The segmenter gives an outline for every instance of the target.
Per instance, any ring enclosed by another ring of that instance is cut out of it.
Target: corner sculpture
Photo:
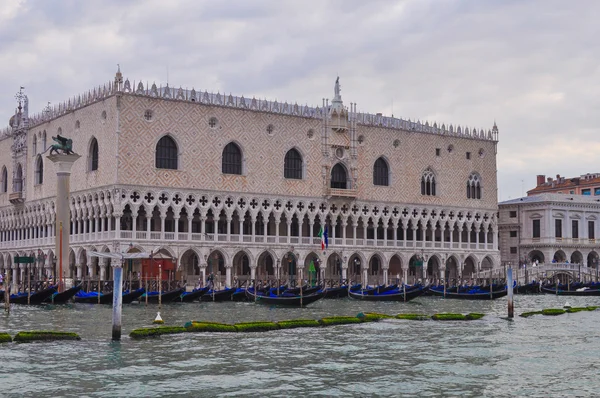
[[[72,139],[71,139],[57,135],[55,138],[53,135],[52,139],[57,143],[49,146],[43,153],[44,153],[50,150],[50,155],[54,153],[59,154],[64,154],[68,155],[70,154],[74,154],[72,146]]]

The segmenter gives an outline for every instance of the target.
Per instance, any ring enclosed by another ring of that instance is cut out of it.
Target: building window
[[[345,168],[339,163],[332,168],[331,175],[331,188],[343,189],[347,189],[348,185],[347,180],[347,174]]]
[[[512,218],[516,218],[517,216],[517,212],[515,211],[510,211],[509,213],[509,217]]]
[[[302,158],[300,154],[296,149],[292,148],[286,153],[284,161],[284,177],[290,179],[302,179],[303,163]]]
[[[98,150],[98,144],[97,139],[93,138],[90,146],[89,157],[89,166],[88,170],[93,171],[98,170],[98,161],[99,157]]]
[[[597,188],[594,188],[594,195],[598,196],[599,194],[600,196],[600,189],[599,187],[595,187]]]
[[[375,161],[373,172],[373,184],[380,186],[389,186],[389,170],[387,162],[381,157]]]
[[[579,237],[579,233],[578,220],[572,220],[572,238],[578,239]]]
[[[466,159],[469,160],[471,159],[471,152],[466,152]]]
[[[172,169],[176,170],[178,165],[178,152],[176,144],[174,140],[170,136],[166,135],[161,138],[157,144],[156,149],[156,168],[163,169]]]
[[[38,185],[43,183],[43,161],[41,156],[36,157],[35,166],[35,175],[34,182],[37,186]]]
[[[591,195],[591,189],[582,189],[581,193],[583,194],[581,195],[587,195],[587,196]]]
[[[423,174],[421,180],[421,194],[428,196],[436,196],[436,185],[435,176],[432,170],[428,168]]]
[[[510,247],[510,254],[517,254],[517,247]]]
[[[22,192],[23,182],[23,177],[22,168],[20,164],[17,165],[17,169],[13,183],[13,192]]]
[[[3,167],[2,170],[1,179],[0,190],[1,188],[1,193],[6,193],[7,191],[8,180],[7,177],[7,171],[6,167]]]
[[[440,148],[436,148],[435,152],[436,150],[436,156],[438,156],[439,158],[440,154]]]
[[[480,176],[476,173],[471,173],[467,182],[467,198],[472,199],[481,199],[481,180]]]
[[[147,121],[151,121],[153,117],[153,113],[152,110],[148,109],[144,112],[144,119]]]
[[[510,237],[513,238],[517,237],[517,231],[510,231]]]
[[[209,120],[209,127],[213,129],[216,129],[218,126],[218,119],[215,117],[211,117]]]
[[[32,152],[32,156],[35,156],[37,153],[37,138],[35,134],[33,135]]]
[[[535,219],[534,221],[533,219],[532,237],[535,238],[540,238],[541,234],[541,229],[540,225],[541,225],[540,219]]]
[[[47,148],[46,146],[47,142],[46,132],[45,129],[42,135],[42,151],[45,152]]]
[[[593,221],[588,221],[588,239],[595,239],[595,222]]]
[[[560,219],[555,219],[555,237],[558,238],[562,238],[562,220]]]
[[[242,175],[242,153],[239,147],[234,143],[230,143],[224,147],[222,158],[222,173],[229,174],[233,174]]]

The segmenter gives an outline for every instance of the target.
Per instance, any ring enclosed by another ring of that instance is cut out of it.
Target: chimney
[[[560,181],[560,177],[561,178],[559,174],[556,175],[556,180],[559,181]]]
[[[548,183],[551,183],[553,179],[551,178],[553,177],[548,177],[547,180]]]
[[[545,181],[546,178],[545,175],[537,175],[537,186],[543,185]]]

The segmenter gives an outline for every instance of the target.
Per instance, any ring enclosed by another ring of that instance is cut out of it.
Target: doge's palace
[[[71,174],[70,262],[65,268],[68,277],[111,279],[111,264],[88,254],[93,251],[108,252],[151,251],[174,259],[174,277],[194,282],[212,272],[226,285],[251,278],[306,279],[313,263],[317,278],[333,280],[346,279],[374,283],[402,280],[475,277],[482,269],[499,267],[496,160],[498,129],[495,125],[489,130],[417,121],[358,112],[356,103],[343,103],[339,78],[333,84],[333,98],[314,106],[159,85],[124,79],[119,69],[114,80],[30,116],[27,97],[22,91],[17,97],[17,109],[7,129],[0,132],[0,268],[22,281],[25,271],[14,263],[14,255],[35,256],[37,275],[55,276],[55,204],[56,174],[45,153],[55,135],[72,138],[74,151],[81,155]],[[328,232],[328,247],[321,249],[320,230]],[[133,274],[141,271],[142,263],[134,263]]]

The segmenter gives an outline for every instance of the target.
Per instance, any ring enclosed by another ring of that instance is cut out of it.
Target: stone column
[[[227,228],[226,230],[227,238],[227,242],[231,241],[230,240],[231,231],[231,227],[232,217],[228,215],[226,217]]]
[[[187,217],[188,231],[188,241],[191,241],[192,239],[192,226],[193,218],[193,214],[192,212],[191,217],[189,213]]]
[[[161,222],[161,227],[160,232],[161,240],[163,240],[164,242],[165,236],[165,225],[166,215],[161,214],[160,216]]]
[[[256,234],[256,226],[257,218],[255,214],[251,214],[251,233],[252,237],[250,241],[255,242]],[[251,279],[253,279],[252,277]]]
[[[357,228],[358,224],[353,218],[352,222],[353,234],[353,246],[356,246],[356,242]]]
[[[387,285],[388,283],[388,273],[389,269],[387,268],[383,268],[383,281],[384,285]]]
[[[69,228],[70,218],[69,206],[70,202],[70,181],[71,169],[75,161],[79,159],[81,155],[73,154],[68,155],[64,154],[47,155],[47,158],[55,164],[57,176],[56,205],[56,219],[58,235],[55,241],[55,255],[59,256],[58,261],[60,272],[62,272],[59,279],[60,282],[64,276],[64,269],[68,270],[69,262],[70,240]],[[59,283],[59,292],[62,292],[62,283]],[[61,228],[62,230],[62,240],[61,237]]]
[[[229,265],[225,267],[226,271],[226,283],[225,281],[226,288],[228,288],[232,286],[232,273],[231,275],[232,266],[230,263]]]

